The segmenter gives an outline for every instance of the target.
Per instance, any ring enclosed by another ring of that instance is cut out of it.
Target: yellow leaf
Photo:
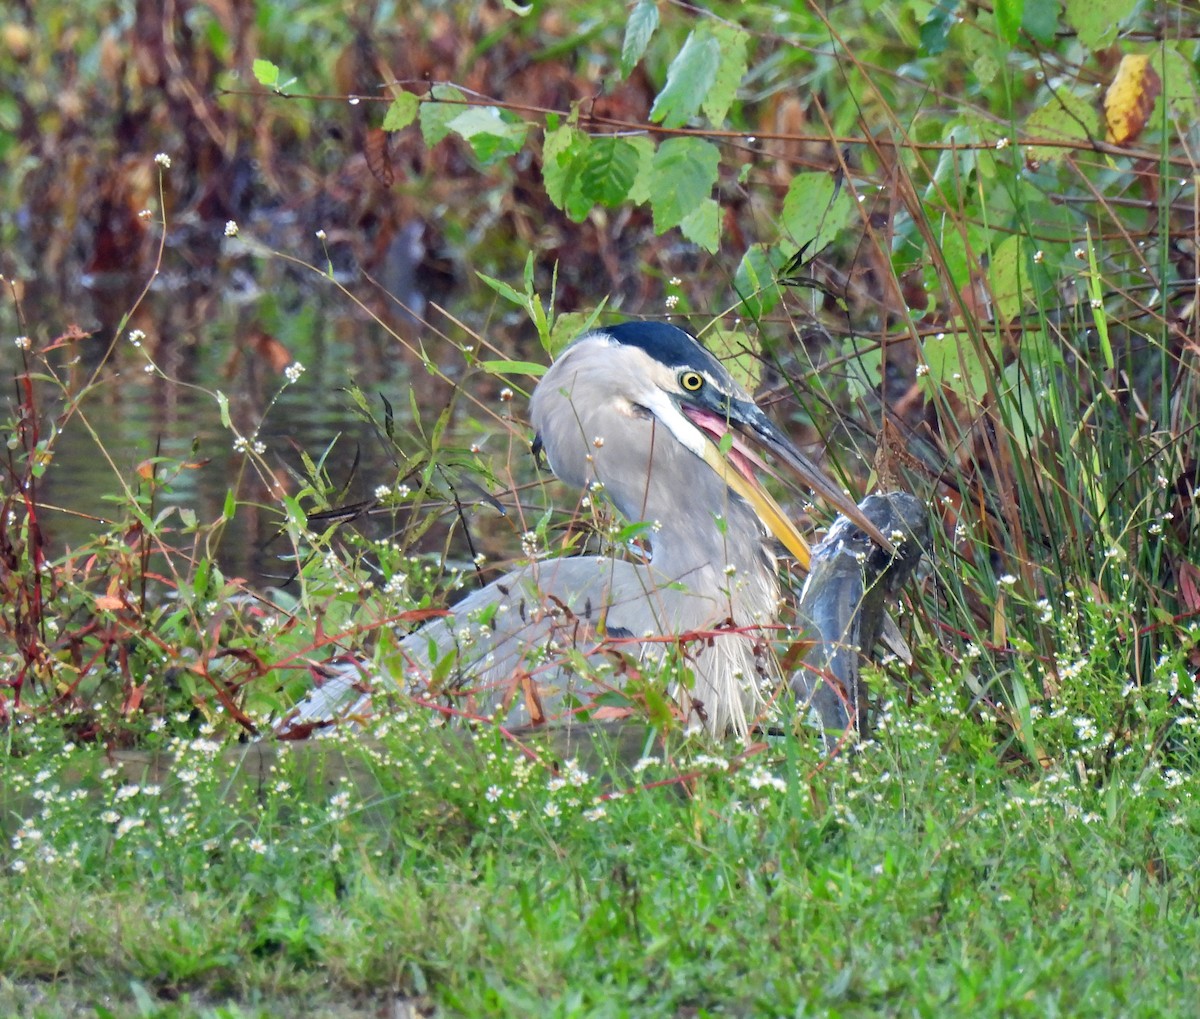
[[[1124,55],[1115,76],[1106,93],[1104,103],[1108,142],[1119,145],[1130,145],[1141,133],[1162,87],[1161,79],[1150,63],[1149,55]]]

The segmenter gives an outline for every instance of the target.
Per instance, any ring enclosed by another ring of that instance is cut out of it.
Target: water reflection
[[[345,387],[355,382],[380,411],[386,398],[403,426],[412,398],[434,416],[448,403],[451,384],[417,368],[394,337],[334,287],[272,265],[236,300],[220,300],[229,287],[157,286],[123,329],[97,380],[54,441],[54,459],[38,486],[50,555],[83,546],[110,521],[125,514],[112,499],[138,480],[138,466],[155,456],[191,465],[172,473],[171,489],[156,497],[156,511],[173,504],[194,511],[201,524],[218,520],[231,490],[240,506],[214,551],[223,570],[259,586],[277,582],[290,568],[277,557],[289,550],[276,539],[281,521],[276,498],[235,447],[236,434],[223,422],[216,391],[228,397],[229,419],[237,433],[262,443],[279,487],[293,493],[302,482],[302,451],[317,461],[332,447],[325,464],[345,503],[369,501],[376,486],[396,480],[392,453],[357,412]],[[118,300],[135,300],[137,287],[129,280],[119,287],[109,278],[103,287],[62,300],[30,285],[20,306],[34,350],[27,363],[35,374],[41,434],[46,436],[64,408],[64,391],[81,392],[97,368],[124,312],[114,313]],[[23,369],[21,354],[12,341],[21,328],[11,306],[0,309],[0,369],[8,379]],[[96,332],[92,338],[65,344],[43,356],[59,383],[51,382],[39,357],[71,321]],[[293,384],[286,383],[283,367],[295,359],[306,369]],[[461,372],[461,354],[444,358],[449,373]],[[395,329],[413,331],[414,324],[395,313]],[[145,333],[138,346],[128,339],[132,329]],[[427,547],[437,547],[440,537],[432,533]]]

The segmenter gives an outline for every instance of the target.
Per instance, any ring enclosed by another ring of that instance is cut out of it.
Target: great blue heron
[[[749,443],[756,443],[886,548],[890,541],[769,419],[719,361],[687,332],[670,324],[630,322],[586,333],[566,349],[537,384],[530,404],[536,444],[559,479],[577,490],[606,496],[628,521],[644,522],[652,552],[648,562],[599,555],[537,560],[483,587],[454,606],[451,616],[432,622],[400,641],[398,655],[384,656],[387,677],[409,694],[510,723],[538,721],[595,699],[596,692],[620,683],[614,673],[630,660],[661,660],[676,644],[674,697],[687,717],[715,734],[743,734],[780,678],[770,646],[771,629],[779,620],[781,595],[774,544],[775,538],[807,568],[809,548],[793,522],[755,477],[754,468],[768,469]],[[301,722],[358,713],[362,704],[349,708],[350,688],[362,673],[341,668],[303,704]],[[593,655],[598,646],[626,654]]]

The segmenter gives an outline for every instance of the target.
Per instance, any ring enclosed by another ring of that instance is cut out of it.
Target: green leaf
[[[475,274],[490,288],[506,300],[524,310],[529,306],[526,296],[518,292],[508,284],[500,280],[487,275],[481,272]]]
[[[542,172],[547,194],[554,205],[575,219],[571,211],[578,211],[580,203],[580,175],[590,142],[589,136],[568,124],[556,129],[546,131],[543,146]],[[587,215],[585,210],[576,221]]]
[[[1045,759],[1045,755],[1038,744],[1034,731],[1031,703],[1023,681],[1013,673],[1011,680],[1013,717],[1018,734],[1031,760],[1040,762]]]
[[[685,237],[711,253],[715,253],[719,248],[719,205],[713,198],[705,198],[680,221],[680,229]]]
[[[944,232],[939,235],[938,242],[943,262],[955,289],[961,290],[968,286],[974,272],[978,270],[980,253],[987,250],[987,235],[983,228],[969,223],[964,230],[956,223],[945,224]],[[935,294],[938,286],[937,275],[931,259],[923,259],[927,272],[927,280]]]
[[[643,204],[650,201],[651,184],[654,178],[653,165],[657,150],[653,140],[645,136],[638,136],[624,140],[638,152],[639,161],[636,175],[627,197],[628,201],[637,204]]]
[[[767,314],[778,304],[782,294],[776,282],[776,275],[786,261],[784,253],[776,246],[756,244],[748,248],[735,272],[733,284],[734,290],[742,305],[742,313],[748,318],[755,321]]]
[[[743,329],[724,329],[719,322],[714,327],[703,334],[703,341],[707,349],[717,357],[738,382],[750,392],[754,392],[760,384],[764,362],[756,354],[756,346]]]
[[[1086,99],[1061,89],[1051,101],[1034,112],[1028,119],[1023,133],[1030,138],[1053,140],[1060,139],[1065,140],[1084,141],[1095,136],[1098,130],[1098,112],[1091,99]],[[1041,161],[1058,159],[1073,149],[1066,147],[1051,146],[1032,147],[1030,154],[1033,159]]]
[[[859,344],[851,338],[844,343],[845,371],[845,383],[849,396],[854,400],[870,399],[872,394],[878,392],[882,377],[883,348],[878,345],[869,346],[865,349],[859,349]]]
[[[958,4],[957,0],[938,0],[925,21],[921,24],[919,32],[922,52],[928,56],[936,56],[944,52],[947,47],[949,31],[954,22],[954,14]]]
[[[420,105],[419,115],[423,139],[427,146],[436,145],[451,133],[450,123],[464,111],[465,97],[462,92],[452,86],[436,85],[431,90],[432,101],[426,101]]]
[[[1068,25],[1075,29],[1080,43],[1091,51],[1109,46],[1115,40],[1120,22],[1132,12],[1139,0],[1065,0],[1064,18]]]
[[[719,126],[723,123],[736,96],[738,88],[747,71],[747,50],[749,38],[746,32],[731,24],[717,23],[712,31],[718,43],[720,55],[720,62],[715,79],[702,104],[703,111],[713,126]]]
[[[1025,0],[994,0],[994,14],[998,31],[1002,39],[1010,46],[1015,45],[1019,37],[1023,17]]]
[[[506,121],[497,107],[474,106],[463,110],[446,125],[470,144],[475,155],[481,162],[487,165],[516,154],[523,147],[527,128],[523,122]]]
[[[532,300],[535,296],[535,267],[534,252],[528,250],[523,270],[523,280],[525,288],[526,300]]]
[[[1011,235],[1001,242],[991,254],[988,271],[988,281],[996,322],[1004,324],[1019,315],[1026,301],[1031,295],[1031,279],[1023,257],[1021,236]]]
[[[252,66],[252,71],[257,81],[266,88],[277,88],[280,77],[280,70],[278,66],[266,59],[254,59]]]
[[[1200,100],[1198,102],[1196,73],[1188,59],[1175,49],[1165,48],[1155,51],[1151,58],[1151,65],[1159,74],[1162,85],[1162,98],[1176,115],[1189,121],[1195,121],[1200,113]]]
[[[1050,45],[1054,40],[1058,24],[1060,5],[1059,0],[1025,0],[1021,25],[1025,32],[1042,45]]]
[[[638,150],[626,140],[611,136],[592,138],[581,167],[579,181],[582,195],[594,202],[610,207],[616,206],[626,198],[638,172],[641,157]]]
[[[1089,224],[1087,231],[1087,248],[1089,269],[1087,276],[1087,283],[1089,299],[1093,312],[1093,318],[1106,367],[1110,373],[1114,370],[1115,360],[1108,329],[1108,322],[1104,304],[1104,283],[1098,267],[1095,249]]]
[[[815,172],[798,175],[792,180],[784,200],[781,215],[781,233],[788,243],[795,246],[797,250],[806,249],[806,256],[811,257],[826,247],[847,224],[853,207],[853,201],[844,189],[839,189],[833,176],[827,173]]]
[[[197,564],[196,570],[192,580],[192,592],[196,599],[205,597],[208,592],[211,575],[211,560],[201,558]]]
[[[922,342],[922,352],[929,371],[928,378],[933,382],[944,387],[966,401],[979,403],[988,392],[988,384],[992,371],[991,359],[976,347],[976,341],[967,333],[944,332],[928,337]]]
[[[656,233],[661,233],[678,224],[709,196],[717,179],[719,167],[719,151],[713,144],[692,136],[667,139],[659,147],[653,159],[650,201]]]
[[[594,328],[599,317],[607,303],[607,297],[589,312],[571,312],[556,316],[550,335],[547,351],[551,356],[555,356],[571,342],[575,339]]]
[[[478,365],[487,372],[495,374],[507,374],[541,376],[547,370],[545,365],[534,362],[515,360],[483,360]]]
[[[1028,331],[1021,334],[1019,359],[1005,368],[1003,403],[1006,413],[1005,419],[1010,433],[1024,453],[1036,442],[1044,426],[1045,417],[1039,414],[1039,409],[1046,407],[1051,386],[1055,385],[1057,376],[1065,360],[1057,344],[1040,331]]]
[[[395,96],[386,113],[382,126],[385,131],[398,131],[412,124],[416,118],[420,105],[418,97],[411,92],[403,91]]]
[[[983,27],[973,21],[960,24],[956,36],[960,41],[964,57],[971,62],[972,67],[981,84],[986,86],[992,83],[1000,72],[1007,57],[1008,48],[998,42],[995,32],[985,31]]]
[[[620,63],[622,77],[627,77],[642,57],[651,38],[659,23],[659,16],[656,2],[652,0],[640,0],[631,13],[625,32]]]
[[[668,70],[666,83],[656,98],[650,112],[650,119],[673,128],[683,126],[696,114],[715,81],[721,58],[720,43],[708,32],[693,31],[686,40],[683,48],[672,62]]]

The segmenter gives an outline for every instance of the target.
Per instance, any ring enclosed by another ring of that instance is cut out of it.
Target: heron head
[[[629,322],[585,334],[564,351],[535,388],[531,405],[532,420],[553,471],[567,483],[584,486],[599,480],[625,516],[644,519],[648,501],[665,485],[677,507],[689,498],[689,480],[696,470],[712,471],[754,510],[761,523],[807,568],[809,547],[793,523],[759,480],[758,473],[772,473],[756,450],[763,449],[836,508],[858,522],[859,509],[770,420],[716,358],[688,333],[668,323]]]

